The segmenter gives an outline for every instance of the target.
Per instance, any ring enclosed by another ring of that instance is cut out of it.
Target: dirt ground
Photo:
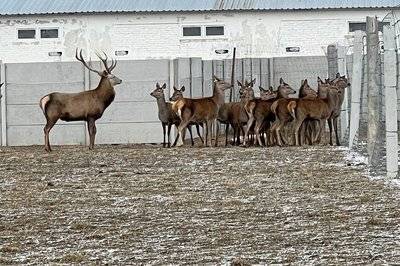
[[[184,148],[164,149],[153,145],[131,146],[98,146],[91,152],[82,146],[54,147],[54,152],[48,154],[40,147],[0,148],[0,264],[108,263],[113,264],[230,264],[235,257],[251,264],[345,264],[395,263],[400,261],[400,188],[388,182],[368,179],[364,163],[344,149],[324,146],[311,147],[259,148]]]

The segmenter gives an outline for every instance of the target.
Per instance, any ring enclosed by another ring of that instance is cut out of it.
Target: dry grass
[[[42,147],[6,148],[0,151],[0,264],[48,264],[55,263],[78,264],[128,264],[231,264],[244,265],[257,263],[302,264],[357,264],[394,263],[400,261],[400,208],[398,188],[386,185],[381,181],[372,181],[365,176],[365,165],[349,163],[343,159],[346,151],[329,147],[277,148],[187,148],[163,149],[156,146],[99,146],[92,153],[83,147],[55,147],[55,152],[48,154],[43,152]]]

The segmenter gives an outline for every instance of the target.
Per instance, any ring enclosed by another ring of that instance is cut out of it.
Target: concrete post
[[[6,65],[1,62],[0,63],[0,83],[4,83],[4,84],[1,88],[0,94],[2,95],[1,102],[1,142],[2,146],[7,146],[7,105],[7,100],[6,89],[7,85],[6,80]]]
[[[359,126],[360,114],[361,92],[362,81],[363,69],[363,35],[364,35],[362,31],[356,31],[355,34],[353,52],[353,59],[352,78],[351,91],[352,89],[351,96],[351,114],[350,123],[349,140],[348,144],[350,149],[352,148],[356,134],[358,130]]]
[[[380,69],[379,62],[380,62],[379,51],[378,20],[374,17],[367,17],[366,23],[367,33],[367,59],[368,105],[368,119],[367,142],[367,147],[369,158],[369,164],[374,165],[376,161],[374,158],[375,151],[377,147],[378,134],[380,117],[379,108],[379,95],[380,73]]]
[[[383,37],[384,39],[384,75],[385,97],[386,130],[386,162],[387,178],[396,178],[398,175],[398,163],[399,159],[398,154],[398,144],[397,111],[397,94],[396,90],[397,76],[396,61],[397,55],[396,55],[395,32],[394,27],[390,25],[385,25]]]
[[[348,100],[349,88],[346,88],[342,105],[341,109],[340,122],[340,130],[341,140],[344,141],[349,128],[349,119],[348,104]],[[346,47],[342,46],[339,46],[337,50],[338,61],[338,72],[342,75],[347,75],[346,62]]]
[[[329,79],[331,79],[335,78],[336,74],[338,71],[338,51],[335,45],[332,44],[327,47],[327,52],[328,70],[328,75]]]

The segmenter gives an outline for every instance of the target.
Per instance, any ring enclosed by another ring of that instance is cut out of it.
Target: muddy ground
[[[394,263],[400,261],[400,188],[381,180],[372,180],[367,177],[365,165],[355,157],[353,161],[345,149],[322,146],[315,147],[257,148],[184,148],[164,149],[158,146],[144,145],[140,146],[98,146],[92,153],[82,146],[54,147],[55,151],[49,155],[40,147],[0,148],[0,264],[108,263],[113,264],[229,264],[235,257],[252,264],[277,263],[312,264],[339,264]]]

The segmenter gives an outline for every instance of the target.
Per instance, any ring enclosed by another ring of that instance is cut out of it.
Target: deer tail
[[[39,105],[44,114],[46,115],[46,111],[47,105],[50,101],[51,99],[50,95],[47,95],[43,97],[40,100]]]
[[[297,106],[297,102],[295,101],[290,101],[287,106],[287,108],[289,112],[293,118],[293,119],[297,119],[296,118],[295,110]]]
[[[273,102],[271,106],[271,109],[272,113],[276,115],[276,110],[278,106],[278,100],[277,100]]]

